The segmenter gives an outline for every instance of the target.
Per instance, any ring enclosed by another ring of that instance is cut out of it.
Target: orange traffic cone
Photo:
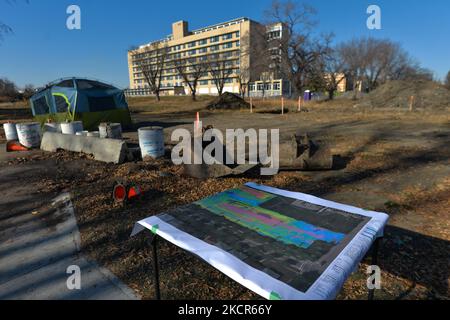
[[[125,203],[129,201],[139,197],[142,193],[142,191],[140,187],[134,184],[129,184],[125,183],[117,182],[114,187],[113,190],[113,200],[117,203]]]

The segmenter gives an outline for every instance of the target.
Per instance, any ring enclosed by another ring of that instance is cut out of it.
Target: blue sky
[[[6,0],[0,0],[0,20],[14,28],[14,34],[6,36],[0,46],[0,77],[6,77],[16,82],[20,86],[30,83],[39,86],[58,78],[73,75],[99,78],[122,87],[128,87],[127,51],[130,46],[143,44],[163,37],[171,33],[171,23],[182,19],[189,21],[190,30],[244,16],[258,21],[263,20],[263,11],[270,6],[271,0],[228,0],[224,1],[204,0],[172,0],[168,1],[138,0],[116,1],[100,0],[29,0],[28,4],[23,0],[17,0],[16,4],[9,5]],[[442,79],[450,69],[450,1],[446,0],[370,0],[316,0],[308,2],[318,10],[319,31],[336,33],[335,41],[340,41],[363,35],[392,39],[401,43],[408,52]],[[382,30],[367,30],[366,25],[366,9],[371,4],[380,5],[382,12]],[[82,29],[70,31],[66,27],[66,9],[71,3],[81,6]]]

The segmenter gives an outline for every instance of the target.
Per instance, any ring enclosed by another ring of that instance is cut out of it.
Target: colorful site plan
[[[388,218],[386,214],[369,211],[336,203],[299,193],[295,193],[250,183],[242,187],[225,191],[185,206],[142,220],[136,224],[133,235],[146,228],[172,243],[198,256],[246,287],[268,299],[334,299],[344,282],[367,252],[376,238],[381,236]]]

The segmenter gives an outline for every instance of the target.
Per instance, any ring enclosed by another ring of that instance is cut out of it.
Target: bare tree
[[[207,73],[209,65],[208,62],[200,58],[181,58],[183,59],[174,60],[174,65],[178,75],[182,77],[184,83],[188,85],[191,93],[192,99],[194,102],[196,99],[196,95],[198,83],[201,78],[207,76]]]
[[[357,87],[363,84],[365,90],[370,91],[389,80],[416,79],[423,77],[427,74],[408,54],[399,44],[387,39],[380,39],[369,37],[364,37],[351,40],[340,45],[338,49],[340,56],[349,75],[353,81],[354,87],[355,99],[357,92]]]
[[[278,42],[278,46],[281,51],[281,65],[290,79],[299,94],[305,89],[308,79],[314,71],[314,67],[328,51],[332,38],[332,34],[324,35],[314,35],[313,28],[317,23],[311,19],[316,13],[314,8],[306,4],[303,4],[289,0],[282,2],[276,0],[272,2],[271,8],[265,12],[269,23],[282,23],[284,31],[283,37],[273,40]]]
[[[330,48],[329,52],[323,56],[322,60],[318,62],[316,70],[314,79],[319,85],[319,87],[327,92],[329,100],[333,100],[335,94],[339,87],[346,79],[346,71],[344,66],[344,62],[339,53],[335,48]]]
[[[446,76],[445,82],[445,86],[449,89],[450,89],[450,71],[449,71]]]
[[[1,21],[0,22],[0,42],[2,42],[3,38],[4,35],[12,33],[13,31],[12,27],[11,27],[5,23]],[[15,0],[6,0],[4,1],[8,4],[12,4],[18,1]],[[23,0],[27,3],[30,2],[27,0]]]
[[[246,69],[241,69],[238,71],[237,78],[239,85],[239,90],[241,97],[246,97],[244,96],[248,93],[248,89],[251,77],[250,78],[251,73],[249,69],[245,68]]]
[[[6,78],[2,78],[1,80],[0,78],[0,96],[8,97],[13,98],[17,97],[18,93],[17,87],[14,82],[11,81]]]
[[[36,91],[35,87],[31,84],[26,84],[23,91],[23,97],[24,99],[28,99],[32,97]]]
[[[348,79],[351,81],[353,88],[353,99],[356,99],[359,88],[358,88],[362,83],[364,78],[366,63],[365,55],[366,53],[363,47],[360,42],[354,39],[344,43],[340,44],[337,49],[342,60],[347,74]]]
[[[157,43],[154,44],[151,52],[154,52],[154,57],[150,57],[150,59],[145,59],[137,60],[137,67],[142,73],[150,89],[155,95],[157,101],[160,101],[160,94],[164,70],[166,66],[166,62],[168,55],[168,49],[166,44]]]
[[[240,64],[240,67],[237,76],[240,88],[240,93],[243,97],[248,90],[250,82],[261,80],[261,76],[265,73],[270,72],[270,67],[271,63],[268,43],[266,37],[266,26],[256,26],[256,30],[251,33],[247,32],[241,36]]]
[[[208,57],[208,70],[214,83],[217,90],[219,96],[223,95],[223,90],[227,80],[233,74],[233,70],[232,61],[227,59],[223,54],[213,54]]]

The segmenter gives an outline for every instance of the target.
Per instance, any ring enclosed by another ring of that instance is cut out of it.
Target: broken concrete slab
[[[41,144],[41,149],[45,151],[54,152],[61,149],[74,152],[79,152],[87,154],[92,154],[96,160],[109,163],[120,164],[126,161],[130,155],[126,142],[121,140],[111,139],[104,139],[93,137],[71,135],[67,135],[51,132],[45,132]]]
[[[280,170],[304,170],[306,171],[311,170],[331,170],[333,167],[333,157],[329,149],[325,146],[315,141],[309,139],[308,135],[297,132],[296,134],[292,135],[290,140],[280,143],[279,150],[280,159],[279,160]]]

